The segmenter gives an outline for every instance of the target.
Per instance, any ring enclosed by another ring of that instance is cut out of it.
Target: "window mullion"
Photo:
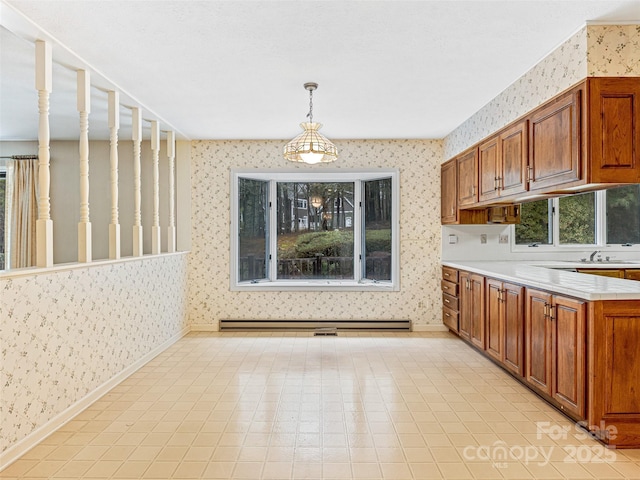
[[[556,247],[560,246],[560,224],[559,217],[561,213],[559,207],[559,202],[558,198],[550,199],[551,206],[550,211],[551,217],[552,215],[550,226],[551,224],[552,246]]]
[[[354,181],[354,219],[353,224],[354,232],[354,282],[360,282],[363,277],[364,262],[365,260],[363,257],[363,245],[364,239],[362,234],[363,232],[363,211],[362,202],[364,185],[364,181]]]
[[[268,252],[269,272],[268,279],[273,282],[277,280],[277,265],[278,267],[277,251],[277,181],[272,179],[269,182],[268,196],[269,200],[268,217],[269,239],[269,247]]]
[[[607,242],[606,233],[606,190],[596,191],[596,206],[595,211],[596,219],[595,217],[596,227],[596,242],[598,246],[602,247],[606,246]]]

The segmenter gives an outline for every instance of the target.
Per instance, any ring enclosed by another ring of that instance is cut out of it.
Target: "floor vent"
[[[337,336],[337,330],[338,329],[329,327],[327,328],[318,328],[314,330],[314,336]]]
[[[364,320],[340,320],[328,321],[306,320],[238,320],[228,319],[220,321],[220,331],[311,331],[315,332],[327,329],[331,329],[336,332],[343,331],[400,331],[409,332],[411,328],[410,320],[382,320],[378,321]]]

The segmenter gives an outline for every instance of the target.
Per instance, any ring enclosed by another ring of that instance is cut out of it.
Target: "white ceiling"
[[[330,138],[443,138],[588,22],[640,22],[640,0],[628,1],[528,1],[398,1],[192,1],[188,0],[138,1],[1,0],[1,24],[19,36],[2,29],[0,140],[37,138],[37,96],[33,86],[34,38],[47,38],[54,41],[54,81],[51,110],[52,138],[78,138],[74,69],[85,68],[95,73],[90,128],[91,137],[108,138],[105,89],[116,88],[122,92],[124,104],[142,104],[145,118],[160,120],[162,129],[174,129],[182,139],[284,139],[296,136],[308,110],[308,95],[301,85],[311,80],[320,84],[314,95],[314,119],[325,125],[323,132]],[[127,138],[131,112],[123,106],[121,138]]]

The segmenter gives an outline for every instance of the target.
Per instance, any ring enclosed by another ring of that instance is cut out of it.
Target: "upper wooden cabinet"
[[[479,201],[482,202],[523,192],[527,190],[526,177],[528,150],[527,121],[525,120],[506,129],[497,135],[480,144],[478,149],[479,183]]]
[[[581,167],[582,154],[581,141],[582,137],[581,126],[581,100],[584,89],[580,86],[558,97],[549,104],[535,111],[530,117],[529,130],[529,166],[528,178],[530,191],[546,187],[555,186],[579,180],[582,172]]]
[[[458,172],[457,183],[457,200],[459,208],[474,205],[478,200],[478,150],[474,148],[458,156],[456,160]]]
[[[457,170],[456,159],[449,161],[442,165],[441,170],[441,224],[455,223],[457,220]]]
[[[559,195],[604,188],[608,185],[640,183],[640,77],[591,77],[557,96],[455,158],[457,165],[457,210],[476,209],[490,205],[520,202],[531,195]],[[459,218],[456,223],[467,223]]]
[[[640,183],[640,78],[624,77],[626,78],[589,78],[587,84],[589,92],[588,107],[589,116],[588,131],[588,154],[590,169],[590,177],[588,181],[592,183]]]

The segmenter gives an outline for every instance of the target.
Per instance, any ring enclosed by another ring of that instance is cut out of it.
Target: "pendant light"
[[[313,106],[312,99],[313,91],[317,89],[318,83],[309,82],[304,84],[304,88],[309,92],[309,112],[307,115],[309,122],[304,122],[300,124],[304,131],[288,143],[284,148],[284,157],[290,161],[310,164],[327,163],[335,161],[338,155],[337,150],[331,141],[318,132],[322,124],[313,122]]]

